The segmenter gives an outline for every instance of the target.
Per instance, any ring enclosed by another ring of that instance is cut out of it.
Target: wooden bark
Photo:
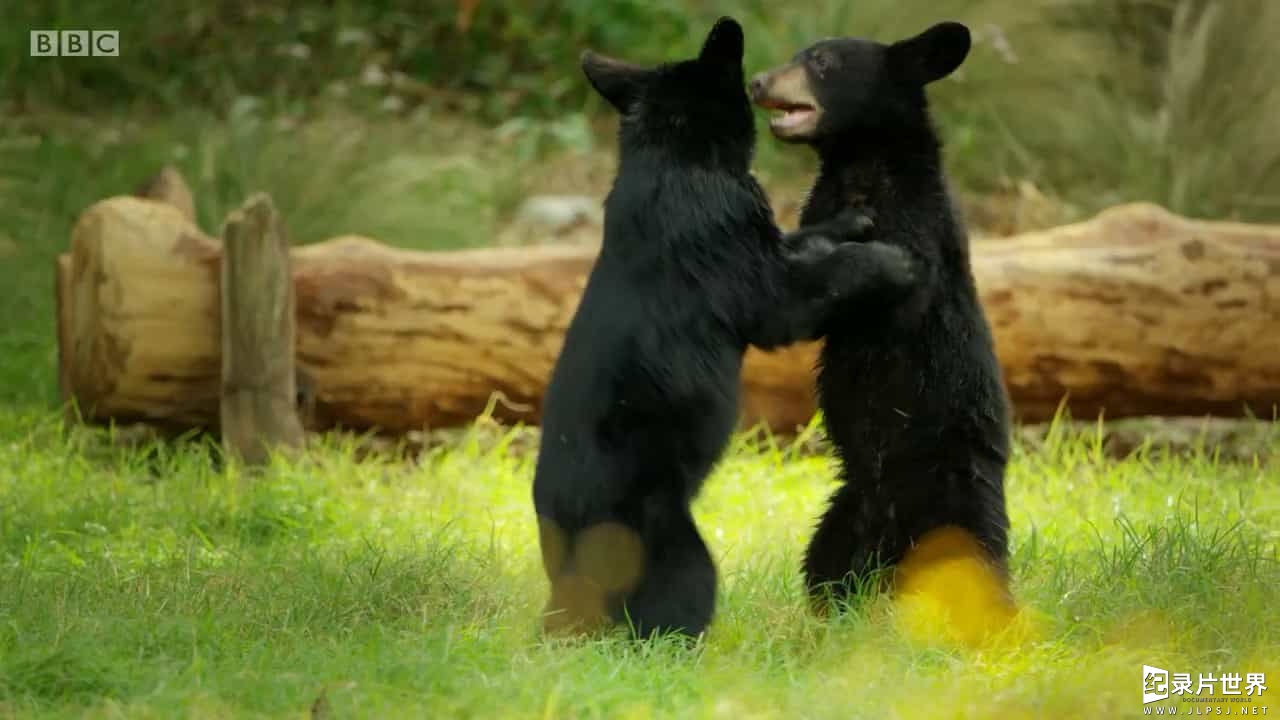
[[[266,464],[274,450],[302,446],[302,428],[295,411],[296,393],[294,366],[295,324],[293,286],[290,271],[290,247],[281,221],[268,195],[254,195],[227,220],[223,235],[223,255],[221,267],[221,314],[222,388],[220,410],[221,437],[226,451],[252,465]]]
[[[1149,204],[1116,207],[1089,221],[976,246],[974,268],[986,315],[993,327],[1005,380],[1020,417],[1032,420],[1050,419],[1065,396],[1075,418],[1193,415],[1243,416],[1247,412],[1270,420],[1280,405],[1280,227],[1187,220]]]
[[[1280,303],[1280,228],[1185,220],[1148,204],[1117,207],[1090,221],[1042,232],[974,244],[972,262],[1017,415],[1027,422],[1049,419],[1065,396],[1075,417],[1255,413],[1269,418],[1280,399]],[[364,238],[345,237],[293,250],[298,365],[310,377],[316,427],[378,428],[393,432],[466,423],[490,407],[498,419],[536,421],[543,389],[596,252],[594,248],[553,246],[432,253],[397,250]],[[206,426],[216,417],[219,362],[217,276],[220,248],[171,209],[128,197],[99,202],[81,217],[73,237],[74,312],[67,372],[74,395],[92,418],[123,418]],[[751,351],[744,372],[743,420],[786,432],[809,421],[814,410],[812,370],[817,346],[811,343],[771,354]]]

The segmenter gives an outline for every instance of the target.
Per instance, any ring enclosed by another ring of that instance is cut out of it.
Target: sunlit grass
[[[666,642],[637,648],[616,640],[564,645],[541,643],[535,635],[544,592],[530,498],[533,435],[483,427],[411,465],[380,456],[358,460],[352,441],[329,437],[303,460],[278,463],[258,481],[227,474],[202,442],[119,450],[90,433],[63,430],[52,418],[9,413],[0,424],[0,716],[299,716],[323,693],[337,717],[1013,717],[1124,716],[1140,712],[1139,674],[1142,663],[1197,671],[1279,672],[1280,630],[1274,620],[1280,499],[1275,467],[1153,452],[1120,462],[1104,458],[1090,437],[1051,437],[1046,449],[1018,452],[1009,477],[1016,594],[1038,623],[1033,637],[976,651],[904,637],[883,597],[827,623],[807,614],[798,572],[799,556],[831,484],[832,460],[741,435],[697,504],[697,515],[724,578],[719,614],[702,650],[688,653]]]

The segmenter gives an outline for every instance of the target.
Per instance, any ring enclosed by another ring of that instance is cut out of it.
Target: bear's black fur
[[[829,307],[853,295],[912,285],[905,256],[852,241],[869,226],[857,213],[833,214],[833,222],[790,235],[788,256],[764,193],[749,172],[756,133],[742,69],[743,35],[737,23],[725,17],[712,28],[698,58],[646,68],[584,52],[582,66],[593,86],[620,113],[618,172],[606,201],[603,245],[564,340],[546,393],[533,491],[544,564],[552,589],[544,629],[583,631],[626,620],[641,637],[668,630],[698,636],[713,618],[717,571],[690,513],[690,504],[725,447],[737,422],[741,363],[748,345],[771,348],[815,337]]]
[[[816,530],[803,562],[806,583],[817,602],[831,589],[841,601],[876,569],[895,566],[924,535],[945,526],[962,528],[977,540],[1007,591],[1008,521],[1003,484],[1010,443],[1009,407],[990,331],[971,274],[967,233],[952,201],[943,173],[940,142],[930,119],[924,86],[955,71],[969,53],[971,37],[966,26],[949,22],[936,25],[917,36],[888,45],[857,38],[825,39],[801,51],[787,64],[753,77],[750,90],[757,105],[783,111],[770,122],[775,137],[812,146],[818,154],[821,169],[800,217],[802,228],[828,220],[853,207],[865,208],[876,222],[871,238],[907,251],[919,283],[909,294],[860,298],[856,306],[842,310],[826,331],[817,387],[828,433],[842,463],[842,483]]]

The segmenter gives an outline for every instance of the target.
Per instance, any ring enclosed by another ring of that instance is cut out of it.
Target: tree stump
[[[56,331],[58,346],[59,376],[58,381],[60,400],[65,419],[73,421],[79,416],[73,400],[72,384],[68,375],[71,365],[68,356],[72,347],[71,335],[72,329],[71,313],[72,309],[71,290],[73,283],[73,265],[71,255],[64,253],[57,257],[55,263],[55,297]]]
[[[266,464],[273,449],[300,447],[305,439],[296,411],[297,394],[294,369],[295,323],[294,296],[290,265],[290,247],[281,221],[268,195],[256,194],[229,217],[224,228],[221,273],[221,320],[222,380],[220,418],[222,441],[227,452],[251,465]]]

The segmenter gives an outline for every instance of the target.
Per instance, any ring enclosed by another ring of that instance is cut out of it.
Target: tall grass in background
[[[608,114],[581,79],[576,55],[587,46],[651,62],[692,52],[716,15],[732,14],[747,26],[749,70],[774,65],[817,37],[850,33],[888,40],[905,36],[943,18],[963,19],[975,30],[975,51],[957,78],[939,84],[934,93],[954,175],[962,188],[986,192],[1025,179],[1087,213],[1122,200],[1151,200],[1192,215],[1280,219],[1280,141],[1271,130],[1280,114],[1280,43],[1280,4],[1266,0],[917,0],[823,0],[787,7],[762,0],[523,0],[481,0],[468,15],[455,2],[413,3],[407,0],[343,1],[297,8],[281,1],[246,4],[180,0],[155,6],[106,0],[96,4],[32,3],[10,9],[11,27],[113,27],[121,29],[121,58],[29,58],[23,31],[0,35],[0,86],[10,88],[7,109],[20,116],[52,110],[90,114],[147,108],[148,115],[195,107],[221,122],[249,101],[266,114],[306,118],[337,99],[364,117],[399,117],[423,107],[497,127],[519,142],[517,149],[536,158],[558,149],[594,150],[587,122]],[[799,154],[762,142],[762,165],[778,172],[807,168]],[[296,153],[335,152],[323,141],[315,149],[300,143]]]
[[[944,17],[965,20],[975,32],[975,50],[953,81],[939,83],[932,92],[942,129],[947,136],[950,166],[962,186],[974,191],[995,190],[1011,180],[1025,179],[1089,212],[1119,202],[1148,199],[1188,215],[1266,220],[1280,219],[1280,53],[1280,3],[1263,0],[1062,0],[1036,3],[995,0],[972,2],[904,3],[882,0],[817,2],[783,21],[768,2],[741,0],[733,5],[751,19],[749,63],[775,64],[817,37],[846,33],[888,40],[905,37]]]
[[[455,3],[414,4],[405,0],[345,1],[285,11],[286,3],[209,4],[188,0],[153,6],[109,0],[90,5],[29,4],[13,9],[13,27],[117,27],[123,35],[120,59],[28,58],[24,32],[0,36],[0,86],[13,88],[8,109],[27,114],[51,109],[96,115],[146,106],[161,113],[195,106],[221,121],[250,101],[267,114],[305,118],[337,99],[364,115],[395,117],[423,107],[497,127],[521,142],[517,148],[537,157],[558,149],[591,150],[588,120],[607,114],[580,78],[576,55],[586,45],[649,62],[692,52],[714,16],[732,13],[748,28],[748,69],[769,67],[818,37],[848,34],[893,40],[948,17],[967,21],[975,31],[975,51],[959,76],[933,91],[953,173],[963,188],[984,193],[1024,178],[1086,213],[1123,200],[1152,200],[1185,214],[1264,220],[1280,219],[1280,138],[1271,130],[1280,114],[1280,43],[1280,5],[1267,0],[987,0],[969,1],[821,0],[788,8],[762,0],[651,0],[480,1],[468,15]],[[762,141],[763,167],[784,172],[806,168],[800,155]],[[333,150],[326,142],[299,148],[302,155]]]
[[[1280,3],[1263,0],[1075,0],[1058,4],[1049,15],[1056,23],[1090,39],[1110,64],[1096,68],[1092,77],[1079,84],[1037,147],[1055,141],[1062,152],[1043,155],[1057,161],[1048,175],[1063,179],[1063,187],[1081,194],[1093,183],[1106,203],[1129,198],[1147,198],[1189,215],[1265,220],[1280,219],[1280,86],[1280,45],[1274,41],[1280,30]]]

